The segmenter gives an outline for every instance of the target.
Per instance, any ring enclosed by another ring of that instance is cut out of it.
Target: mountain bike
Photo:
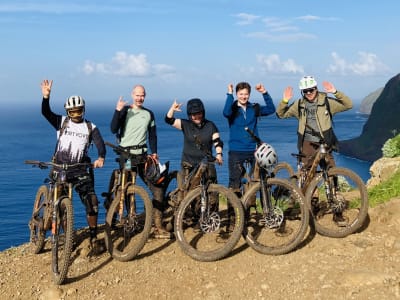
[[[52,268],[54,283],[60,285],[65,281],[70,263],[71,254],[73,250],[73,235],[74,217],[72,201],[73,189],[73,185],[67,179],[67,172],[72,171],[77,168],[88,167],[92,167],[91,163],[57,164],[53,162],[44,162],[33,160],[27,160],[24,164],[29,164],[44,169],[53,168],[49,176],[45,181],[46,184],[40,186],[36,194],[32,215],[29,222],[30,234],[30,245],[34,253],[37,254],[41,252],[44,246],[46,237],[46,232],[51,230]]]
[[[174,229],[177,240],[183,252],[198,261],[215,261],[223,258],[227,256],[239,241],[243,230],[244,220],[244,214],[243,207],[240,201],[232,191],[224,186],[212,182],[209,175],[209,169],[211,165],[215,163],[215,158],[206,153],[200,163],[194,166],[187,165],[184,174],[177,174],[178,188],[173,191],[169,194],[169,203],[176,210],[174,214]]]
[[[251,163],[245,162],[245,170],[243,170],[245,181],[242,201],[244,206],[246,219],[243,234],[246,241],[251,248],[262,254],[277,255],[285,254],[293,250],[301,243],[305,236],[309,223],[309,214],[305,203],[304,196],[298,188],[288,180],[281,178],[274,178],[272,171],[273,166],[262,166],[256,159],[257,163],[255,168],[256,172],[251,172]],[[257,148],[266,146],[250,129],[245,128],[250,135],[257,143]]]
[[[305,196],[307,205],[311,213],[314,226],[317,232],[323,235],[336,238],[344,237],[357,231],[364,223],[368,213],[368,194],[364,183],[358,175],[349,169],[340,167],[328,167],[327,155],[328,151],[328,146],[320,135],[320,143],[314,143],[318,150],[310,159],[312,163],[309,169],[303,163],[301,159],[307,157],[303,154],[291,154],[297,158],[297,172],[290,171],[288,164],[277,166],[276,173],[281,169],[286,169],[293,173],[292,178],[297,184]]]
[[[137,165],[143,163],[143,157],[136,155],[130,153],[130,149],[105,142],[107,146],[111,147],[118,156],[116,160],[119,164],[121,168],[113,170],[110,180],[108,192],[101,195],[106,198],[105,204],[107,212],[105,226],[105,242],[108,250],[112,257],[120,261],[128,261],[133,259],[143,248],[149,236],[152,225],[152,214],[153,206],[149,195],[145,189],[137,184],[136,180],[138,172]]]

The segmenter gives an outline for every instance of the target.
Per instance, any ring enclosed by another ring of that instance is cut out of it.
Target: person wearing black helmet
[[[64,105],[67,116],[58,115],[52,112],[50,106],[50,96],[53,80],[44,80],[41,84],[42,93],[43,97],[42,102],[42,114],[57,131],[58,138],[55,152],[53,158],[54,162],[60,164],[65,163],[69,164],[87,162],[91,162],[88,154],[88,150],[92,140],[98,151],[98,157],[93,164],[94,168],[103,168],[106,151],[104,141],[98,128],[91,122],[84,119],[85,107],[85,102],[82,97],[76,95],[68,97]],[[96,247],[95,251],[101,250],[97,236],[98,200],[95,193],[93,173],[84,168],[79,168],[67,174],[67,178],[74,186],[82,201],[86,208],[86,216],[90,234],[90,247]]]
[[[205,153],[211,154],[213,153],[212,148],[215,147],[216,157],[216,162],[221,165],[223,162],[223,144],[218,130],[214,122],[207,120],[205,116],[205,109],[202,101],[197,98],[188,100],[187,105],[187,113],[188,119],[179,119],[174,117],[174,112],[181,112],[182,104],[174,101],[171,106],[165,117],[165,122],[170,125],[179,130],[181,130],[184,136],[184,143],[181,157],[182,175],[183,173],[183,168],[197,165],[204,157]],[[211,176],[213,181],[217,183],[217,176],[215,166],[211,164]]]

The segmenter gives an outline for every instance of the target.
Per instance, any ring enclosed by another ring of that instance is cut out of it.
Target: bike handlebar
[[[46,169],[50,166],[52,166],[61,169],[66,170],[79,167],[82,166],[93,168],[93,164],[91,163],[80,163],[66,164],[68,163],[59,164],[52,162],[46,162],[35,160],[25,160],[24,164],[29,164],[38,166],[41,169]]]

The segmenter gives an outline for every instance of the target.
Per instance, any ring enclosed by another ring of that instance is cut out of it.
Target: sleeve
[[[260,115],[262,116],[266,116],[275,113],[275,106],[271,97],[269,93],[267,92],[263,94],[263,98],[265,103],[265,105],[260,106]]]
[[[336,91],[335,95],[336,99],[332,98],[328,98],[329,103],[332,114],[345,111],[351,109],[353,106],[352,101],[348,96],[343,93],[339,91]]]
[[[106,149],[105,144],[99,129],[96,127],[95,127],[92,132],[92,139],[98,151],[98,157],[100,157],[105,158],[106,154]]]
[[[43,98],[42,100],[42,104],[41,111],[42,109],[42,114],[55,129],[58,130],[61,128],[62,116],[54,113],[51,110],[49,102],[50,102],[50,98],[47,99]]]
[[[294,101],[292,104],[288,105],[289,104],[283,101],[280,102],[276,111],[276,113],[277,117],[282,119],[285,118],[295,117],[299,120],[298,103],[301,100],[296,100],[298,101]]]
[[[228,94],[227,95],[223,112],[224,117],[229,118],[231,117],[232,113],[232,105],[234,101],[234,99],[233,94],[226,93]]]
[[[157,153],[157,132],[156,128],[155,119],[153,112],[150,112],[151,116],[151,120],[149,124],[148,131],[148,136],[150,149],[152,153]]]
[[[121,111],[115,110],[113,116],[110,127],[112,133],[115,134],[120,130],[124,122],[126,116],[127,108],[128,107],[124,107]]]

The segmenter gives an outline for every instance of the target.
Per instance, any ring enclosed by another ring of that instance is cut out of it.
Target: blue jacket
[[[256,143],[245,130],[246,127],[250,128],[258,137],[257,116],[266,116],[275,113],[275,106],[270,95],[267,93],[263,94],[265,105],[254,104],[249,102],[247,104],[246,110],[244,110],[240,107],[235,108],[234,105],[237,105],[232,94],[227,93],[227,96],[223,112],[224,117],[228,119],[230,128],[229,147],[229,151],[248,152],[253,152],[256,148]]]

